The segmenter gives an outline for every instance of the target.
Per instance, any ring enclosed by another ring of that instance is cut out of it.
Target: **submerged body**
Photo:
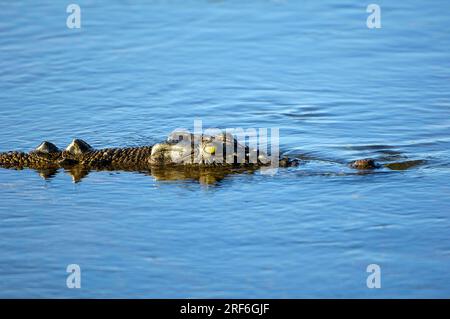
[[[150,146],[116,148],[94,149],[85,141],[78,139],[74,140],[62,151],[55,144],[45,141],[29,153],[14,151],[0,154],[0,167],[16,169],[30,168],[39,171],[43,177],[52,176],[61,168],[70,172],[75,181],[79,181],[92,170],[116,170],[149,172],[157,178],[166,179],[175,179],[192,178],[201,180],[203,178],[206,182],[221,179],[227,174],[246,171],[250,172],[263,167],[285,167],[298,166],[301,160],[297,158],[279,157],[273,158],[260,149],[255,149],[241,144],[230,135],[220,134],[215,136],[195,135],[179,132],[175,132],[168,136],[167,141]],[[396,169],[408,168],[417,164],[412,165],[409,161],[406,166],[401,163],[380,165],[374,159],[360,159],[347,163],[349,167],[358,170],[366,171],[384,167]]]
[[[0,166],[12,168],[32,168],[36,169],[53,168],[66,168],[78,165],[92,169],[113,169],[142,170],[157,166],[214,167],[259,167],[272,165],[274,161],[262,151],[245,146],[229,135],[205,136],[196,136],[189,134],[175,132],[170,135],[167,141],[150,146],[116,148],[94,149],[85,141],[78,139],[72,141],[65,150],[61,150],[54,144],[46,141],[42,142],[39,146],[29,153],[13,151],[0,154]],[[293,166],[298,164],[297,160],[282,159],[280,162],[277,157],[277,162],[283,166]]]
[[[135,168],[136,170],[148,168],[147,159],[151,153],[151,146],[123,148],[111,148],[96,150],[90,148],[79,152],[68,148],[68,149],[61,151],[48,142],[43,142],[38,148],[28,153],[14,151],[0,154],[0,166],[8,168],[29,168],[38,169],[67,168],[77,165],[81,165],[87,168],[104,168],[108,167],[118,169]],[[80,140],[74,140],[71,144],[78,146],[84,142]]]

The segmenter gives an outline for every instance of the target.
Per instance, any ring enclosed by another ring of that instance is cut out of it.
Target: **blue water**
[[[279,127],[283,152],[309,159],[297,168],[281,169],[275,176],[260,174],[235,174],[211,184],[192,179],[166,181],[150,174],[127,172],[93,172],[77,183],[63,170],[47,180],[32,170],[0,170],[0,297],[274,297],[450,297],[450,25],[448,1],[376,1],[381,7],[382,29],[366,28],[366,4],[358,1],[203,1],[102,1],[77,1],[81,8],[82,29],[67,29],[66,1],[45,1],[34,2],[14,1],[0,3],[0,151],[32,149],[44,139],[64,148],[74,137],[86,139],[94,148],[153,144],[178,127],[193,128],[193,119],[202,119],[204,127]],[[383,161],[424,160],[424,164],[401,171],[379,170],[371,174],[355,174],[342,163],[367,156]],[[381,289],[366,288],[366,266],[375,263],[381,267]],[[67,264],[78,264],[81,268],[81,289],[66,288]]]

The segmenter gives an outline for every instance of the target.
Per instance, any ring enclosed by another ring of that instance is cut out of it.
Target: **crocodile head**
[[[154,145],[149,162],[154,165],[203,165],[220,166],[244,163],[258,164],[263,165],[269,163],[269,158],[265,153],[248,147],[239,143],[231,134],[219,134],[211,136],[207,135],[196,135],[186,132],[176,131],[170,134],[166,142]]]

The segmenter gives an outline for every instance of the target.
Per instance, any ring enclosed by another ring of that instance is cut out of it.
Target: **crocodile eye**
[[[206,146],[204,150],[205,150],[205,152],[211,155],[214,155],[216,151],[216,147],[214,146]]]

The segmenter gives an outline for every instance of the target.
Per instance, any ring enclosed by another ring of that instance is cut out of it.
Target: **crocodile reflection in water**
[[[203,184],[214,184],[222,180],[229,175],[236,174],[252,174],[258,169],[249,167],[245,168],[227,168],[223,167],[219,168],[203,167],[190,168],[175,166],[173,167],[153,167],[147,170],[134,170],[124,169],[118,170],[124,172],[133,172],[150,176],[159,181],[195,180]],[[49,180],[55,177],[60,172],[64,172],[70,175],[75,183],[79,182],[91,172],[108,172],[118,171],[106,168],[102,169],[94,169],[81,166],[74,166],[70,168],[35,169],[43,179]]]

